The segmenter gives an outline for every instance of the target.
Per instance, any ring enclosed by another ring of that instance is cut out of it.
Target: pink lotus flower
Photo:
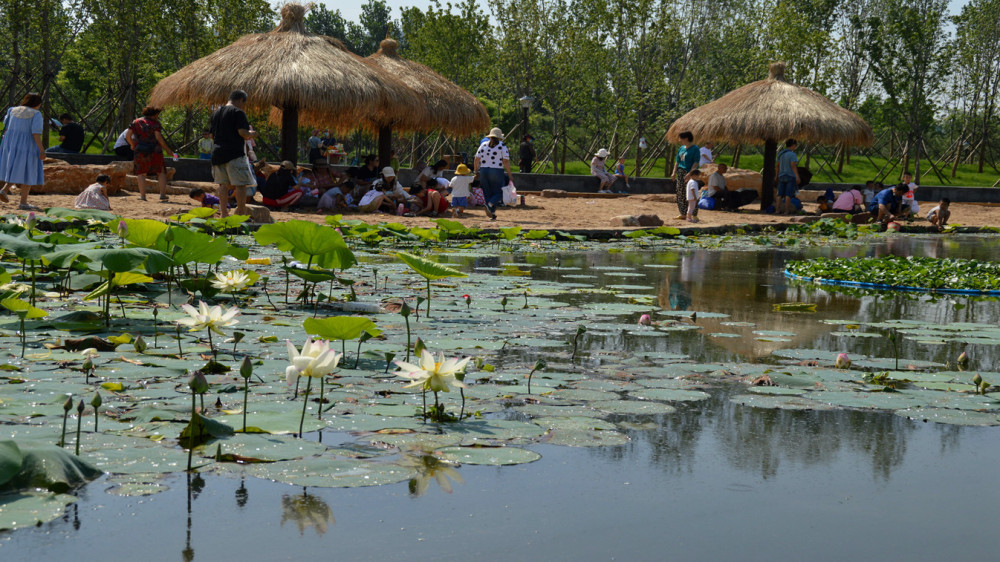
[[[846,369],[850,368],[852,361],[846,353],[838,354],[835,362],[835,366],[840,369]]]
[[[642,314],[638,320],[638,324],[644,326],[650,326],[652,323],[651,318],[649,314]]]

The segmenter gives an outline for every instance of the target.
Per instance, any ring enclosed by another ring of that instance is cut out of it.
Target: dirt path
[[[487,229],[508,226],[520,226],[525,229],[568,230],[622,229],[612,224],[611,219],[619,215],[656,214],[669,226],[687,227],[696,225],[674,218],[679,214],[675,203],[655,200],[663,196],[636,195],[612,198],[581,197],[549,198],[527,195],[525,207],[500,208],[497,221],[489,221],[481,208],[471,210],[458,220],[467,226]],[[155,201],[140,201],[136,195],[122,191],[120,196],[111,197],[112,211],[128,218],[163,219],[192,207],[192,201],[185,196],[171,195],[168,204]],[[709,227],[749,224],[777,224],[789,222],[787,217],[764,214],[752,207],[739,213],[700,210],[698,226]],[[953,203],[951,222],[965,226],[1000,226],[997,204]],[[397,222],[411,226],[428,224],[427,217],[400,217],[382,214],[367,215],[351,214],[349,218],[363,220],[370,223]],[[72,207],[74,199],[72,195],[31,195],[30,202],[39,207]],[[274,220],[302,219],[323,222],[325,216],[304,212],[273,212]],[[0,214],[12,213],[27,214],[17,210],[16,197],[11,197],[11,203],[0,203]],[[921,206],[924,214],[932,205],[925,201]],[[806,210],[815,211],[815,205],[806,204]],[[926,225],[926,221],[921,217],[914,223]]]

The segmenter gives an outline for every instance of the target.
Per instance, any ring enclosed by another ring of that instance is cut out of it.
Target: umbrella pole
[[[298,163],[298,109],[294,106],[283,106],[282,111],[281,152],[282,160],[288,160],[294,163]]]
[[[762,175],[761,211],[774,203],[775,179],[775,160],[777,152],[777,142],[773,140],[765,140],[764,161]]]
[[[378,133],[378,154],[381,167],[391,166],[391,153],[392,129],[391,125],[379,126]]]

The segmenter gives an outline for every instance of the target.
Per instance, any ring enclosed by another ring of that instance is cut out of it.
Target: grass
[[[813,158],[809,167],[814,174],[813,181],[820,183],[864,184],[868,180],[876,178],[879,169],[887,165],[884,158],[869,158],[854,156],[850,164],[845,164],[843,171],[839,176],[832,174],[826,165],[821,170],[819,160]],[[926,185],[938,185],[984,187],[992,187],[1000,177],[993,168],[986,166],[983,174],[977,173],[977,166],[973,164],[963,164],[959,166],[955,178],[951,178],[950,162],[945,164],[946,168],[942,173],[947,181],[943,183],[931,169],[929,160],[921,160],[922,177],[920,183]],[[763,154],[744,154],[740,160],[740,168],[760,171],[763,166]],[[589,175],[589,163],[566,160],[566,174]],[[645,177],[664,178],[664,159],[660,157]],[[894,172],[881,181],[888,183],[898,180],[900,169],[898,164]],[[717,158],[718,162],[732,165],[732,154],[727,154]],[[631,173],[635,165],[633,160],[626,160],[626,169]],[[548,173],[552,173],[552,167],[548,166]],[[884,169],[891,169],[891,165]],[[804,164],[804,159],[799,162]]]

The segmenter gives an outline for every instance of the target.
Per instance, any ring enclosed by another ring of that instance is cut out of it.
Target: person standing
[[[500,128],[492,128],[486,138],[486,141],[482,143],[476,153],[474,161],[474,170],[480,181],[486,201],[485,210],[491,221],[496,219],[495,208],[502,201],[505,172],[509,178],[511,174],[508,148],[502,143],[504,136]]]
[[[0,145],[0,182],[4,183],[0,191],[0,201],[8,202],[7,192],[10,186],[15,185],[20,186],[20,210],[36,211],[40,209],[26,203],[32,186],[39,186],[44,183],[43,164],[45,153],[42,142],[43,118],[39,109],[42,103],[42,97],[37,93],[32,92],[24,96],[19,106],[9,108],[4,118],[4,132]]]
[[[714,156],[712,151],[714,147],[714,142],[706,142],[700,149],[700,160],[699,164],[702,166],[707,164],[714,163]]]
[[[521,173],[531,173],[536,153],[533,144],[534,137],[529,134],[524,136],[519,148],[519,168]]]
[[[687,130],[678,134],[682,144],[677,153],[673,175],[675,182],[675,192],[676,202],[679,212],[675,220],[685,220],[687,216],[687,204],[686,191],[687,183],[686,176],[691,172],[699,168],[701,155],[699,147],[694,144],[693,134]]]
[[[126,139],[130,145],[134,146],[134,157],[133,172],[136,176],[141,200],[146,201],[146,175],[157,175],[160,202],[165,202],[169,200],[166,194],[166,172],[163,155],[163,151],[172,152],[161,134],[162,126],[158,120],[158,116],[163,109],[150,106],[146,106],[143,111],[141,117],[132,122],[126,135]]]
[[[199,152],[199,160],[211,160],[211,156],[214,148],[214,142],[210,129],[204,129],[202,135],[197,144]]]
[[[320,160],[324,159],[323,148],[323,143],[320,137],[320,132],[318,129],[314,129],[307,141],[308,151],[308,160],[310,164],[313,164]]]
[[[785,143],[785,147],[777,156],[776,176],[777,188],[777,203],[775,208],[776,214],[793,214],[795,208],[793,200],[797,192],[800,181],[797,163],[798,158],[794,151],[797,147],[797,141],[789,138]]]
[[[217,194],[220,200],[220,215],[225,218],[228,213],[229,190],[233,189],[237,204],[235,213],[239,215],[249,215],[246,206],[246,188],[257,184],[246,154],[246,141],[257,137],[258,133],[252,130],[244,110],[247,100],[247,93],[237,89],[230,93],[228,103],[214,112],[210,119],[210,132],[215,140],[211,158],[214,181],[219,184]]]
[[[59,118],[62,125],[59,132],[60,145],[54,147],[50,147],[46,152],[55,153],[80,153],[85,139],[84,129],[81,125],[75,122],[70,114],[64,113]]]
[[[915,192],[918,186],[913,180],[912,174],[906,171],[901,178],[903,183],[907,184],[909,191],[904,197],[903,204],[910,206],[910,213],[915,216],[918,214],[920,209],[919,204],[915,199]]]

